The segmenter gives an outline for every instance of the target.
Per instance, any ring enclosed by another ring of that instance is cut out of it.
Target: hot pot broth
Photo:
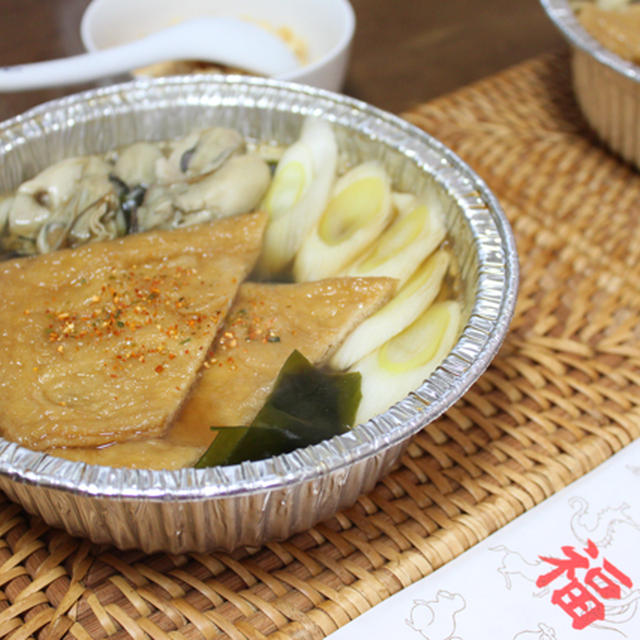
[[[48,254],[61,248],[71,257],[88,245],[103,246],[127,235],[176,234],[237,218],[259,208],[267,213],[259,256],[244,263],[251,280],[230,294],[219,326],[212,326],[211,347],[203,350],[192,378],[180,388],[173,412],[158,419],[154,433],[133,427],[133,434],[96,443],[30,441],[25,444],[65,457],[114,466],[173,468],[195,464],[212,438],[210,427],[248,426],[270,395],[282,366],[292,350],[299,350],[316,365],[361,375],[362,397],[354,421],[360,423],[381,412],[418,385],[451,349],[460,330],[460,286],[455,259],[447,243],[443,206],[435,188],[417,196],[397,189],[379,160],[369,160],[353,165],[345,161],[344,144],[324,121],[306,120],[298,140],[287,148],[250,144],[232,129],[212,128],[160,143],[139,143],[105,154],[64,160],[37,175],[0,201],[4,251],[22,255]],[[50,320],[47,346],[66,347],[76,327],[64,333],[69,324],[63,309]],[[192,336],[177,332],[167,351],[182,357],[191,350]],[[126,335],[128,328],[115,306],[100,320]],[[165,301],[161,290],[154,296],[151,287],[144,290],[149,306]],[[179,357],[153,368],[158,380]],[[24,443],[5,422],[2,436]],[[179,290],[169,302],[180,303]],[[133,350],[138,359],[150,355]],[[17,260],[21,264],[42,258]]]

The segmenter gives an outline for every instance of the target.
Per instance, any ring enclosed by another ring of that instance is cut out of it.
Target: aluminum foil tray
[[[540,0],[544,9],[572,47],[572,68],[574,93],[585,118],[608,147],[640,169],[640,83],[640,67],[608,50],[582,27],[568,0]]]
[[[212,123],[238,128],[247,138],[291,143],[296,139],[304,116],[312,115],[332,122],[342,148],[353,161],[375,157],[388,169],[396,188],[418,192],[435,183],[446,206],[450,240],[462,270],[465,326],[458,343],[441,366],[417,389],[381,415],[330,441],[267,460],[219,468],[163,471],[110,468],[69,461],[29,450],[0,438],[0,490],[51,525],[99,543],[112,543],[118,547],[177,553],[254,546],[304,530],[355,502],[359,495],[370,490],[396,461],[408,439],[452,405],[486,369],[504,339],[515,305],[519,266],[511,230],[498,203],[483,182],[454,154],[430,136],[401,119],[356,100],[309,87],[241,76],[191,76],[139,81],[86,92],[40,106],[0,125],[0,191],[11,189],[46,166],[68,155],[100,152],[141,139],[166,139]]]

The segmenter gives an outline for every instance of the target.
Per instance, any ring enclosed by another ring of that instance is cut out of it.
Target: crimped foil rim
[[[348,118],[354,130],[396,147],[402,154],[435,177],[461,207],[478,248],[478,287],[470,318],[452,352],[437,370],[416,390],[382,414],[344,434],[316,445],[262,461],[206,469],[148,470],[113,468],[70,461],[37,452],[0,438],[0,473],[16,481],[67,491],[78,495],[123,500],[206,500],[274,490],[322,477],[398,445],[428,424],[458,400],[488,366],[504,339],[515,308],[518,283],[518,259],[512,231],[499,203],[482,180],[460,158],[436,139],[403,119],[358,100],[313,87],[269,79],[240,76],[196,75],[140,80],[87,91],[49,102],[0,124],[0,153],[6,152],[40,121],[56,122],[56,117],[66,123],[82,113],[82,109],[115,109],[155,90],[159,99],[176,91],[186,101],[209,99],[219,104],[233,103],[282,109],[282,102],[302,114],[323,114],[327,119],[340,123]]]
[[[568,0],[540,0],[542,6],[550,18],[571,44],[585,52],[603,64],[635,82],[640,82],[640,66],[622,58],[605,47],[584,29],[577,18],[574,11],[569,4]]]

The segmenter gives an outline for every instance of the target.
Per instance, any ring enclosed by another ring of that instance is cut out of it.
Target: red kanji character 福
[[[572,619],[572,627],[579,630],[584,628],[593,622],[604,619],[605,613],[604,605],[591,594],[578,580],[574,578],[564,587],[553,592],[551,602],[561,607]]]
[[[590,568],[590,559],[598,558],[599,551],[597,545],[590,540],[584,550],[586,557],[580,554],[571,546],[560,547],[566,557],[558,558],[539,556],[543,561],[555,566],[553,570],[538,577],[535,584],[539,587],[545,587],[565,573],[569,582],[563,587],[553,591],[551,602],[561,607],[573,619],[572,626],[576,629],[582,629],[596,621],[605,619],[605,605],[595,597],[593,592],[605,600],[618,599],[622,596],[621,585],[629,588],[633,586],[632,580],[605,558],[601,567]],[[577,569],[586,570],[583,583],[576,578]]]
[[[630,588],[633,582],[623,573],[604,558],[602,567],[592,568],[586,573],[585,580],[585,584],[591,587],[602,597],[606,599],[619,599],[621,596],[621,588],[619,583]],[[617,578],[617,583],[611,576]]]
[[[540,587],[544,587],[566,572],[568,579],[574,579],[576,569],[580,568],[589,569],[589,560],[575,551],[574,547],[570,546],[563,546],[561,549],[567,558],[563,559],[539,556],[544,561],[557,567],[548,573],[538,577],[536,581],[536,586]]]

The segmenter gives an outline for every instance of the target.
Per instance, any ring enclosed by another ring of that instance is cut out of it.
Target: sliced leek
[[[390,180],[386,172],[377,162],[366,162],[352,169],[337,180],[328,203],[310,234],[306,237],[294,261],[293,273],[296,281],[315,280],[335,275],[370,246],[388,224],[392,214]]]
[[[406,213],[416,205],[417,199],[415,195],[410,193],[395,191],[393,191],[391,196],[392,200],[392,204],[397,214],[402,215]]]
[[[337,143],[331,126],[325,121],[309,118],[303,124],[300,139],[287,149],[278,163],[272,182],[261,205],[267,211],[269,218],[264,238],[262,254],[258,264],[258,271],[263,278],[272,277],[284,271],[291,262],[303,240],[324,210],[335,179],[337,159]]]
[[[361,276],[385,276],[398,278],[400,287],[408,280],[418,267],[443,241],[446,233],[443,209],[439,198],[433,193],[428,199],[422,200],[414,199],[410,206],[400,206],[400,213],[391,225],[386,229],[375,243],[366,253],[345,269],[342,275]]]
[[[450,262],[450,255],[446,250],[441,249],[428,258],[390,302],[360,324],[346,339],[335,353],[330,362],[331,366],[340,370],[346,369],[362,358],[405,329],[428,308],[437,296]]]
[[[445,358],[454,345],[459,333],[461,314],[460,304],[456,301],[436,302],[412,324],[403,331],[354,365],[349,371],[361,373],[362,378],[361,385],[362,398],[356,417],[356,424],[361,423],[383,412],[421,384]]]

